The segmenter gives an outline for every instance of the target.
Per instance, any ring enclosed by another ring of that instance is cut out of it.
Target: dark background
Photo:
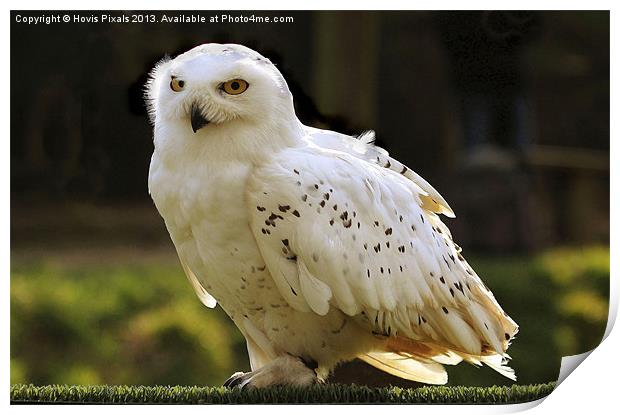
[[[609,12],[522,12],[498,11],[438,12],[224,12],[233,16],[293,16],[294,23],[110,24],[63,23],[31,25],[16,22],[16,15],[38,15],[42,12],[11,12],[11,107],[12,381],[76,383],[165,383],[220,382],[228,372],[247,365],[243,342],[220,311],[210,312],[198,308],[177,264],[167,233],[147,193],[147,172],[153,145],[142,96],[148,71],[166,54],[175,55],[205,42],[242,43],[270,58],[284,74],[293,93],[298,117],[306,124],[353,134],[369,129],[377,130],[377,143],[431,182],[454,208],[458,219],[446,220],[460,246],[473,255],[473,263],[523,330],[512,349],[517,373],[525,383],[556,379],[560,356],[588,350],[599,342],[606,319],[609,264]],[[487,369],[458,368],[451,377],[462,384],[503,383]],[[336,379],[370,382],[359,366],[349,366]],[[66,12],[88,16],[99,12]],[[135,12],[105,12],[130,16]],[[208,17],[223,13],[199,12]]]

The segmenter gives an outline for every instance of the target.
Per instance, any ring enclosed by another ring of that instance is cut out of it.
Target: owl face
[[[164,61],[156,66],[147,85],[147,99],[151,119],[154,124],[164,121],[183,124],[195,134],[204,133],[223,124],[240,122],[258,123],[275,116],[282,116],[283,112],[292,111],[292,99],[285,81],[280,73],[270,61],[251,49],[238,45],[205,44],[197,47],[171,60]]]

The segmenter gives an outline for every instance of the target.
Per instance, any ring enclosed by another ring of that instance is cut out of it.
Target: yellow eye
[[[175,92],[179,92],[184,89],[185,82],[182,80],[177,79],[176,77],[172,77],[170,84],[170,88]]]
[[[228,94],[233,95],[237,95],[242,93],[247,90],[249,84],[245,80],[239,79],[234,79],[224,83],[221,88]]]

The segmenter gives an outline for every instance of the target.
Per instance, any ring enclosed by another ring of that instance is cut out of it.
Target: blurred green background
[[[232,372],[249,368],[244,340],[219,307],[210,311],[201,305],[183,274],[165,228],[147,193],[146,177],[153,146],[142,95],[148,71],[166,54],[174,55],[204,42],[241,43],[260,51],[277,65],[289,83],[299,118],[306,124],[353,134],[372,128],[377,132],[377,143],[433,184],[456,211],[457,219],[446,221],[465,255],[521,329],[509,351],[520,384],[557,380],[561,357],[591,350],[601,340],[607,320],[609,272],[609,12],[565,11],[254,12],[260,16],[291,16],[294,22],[278,24],[89,24],[83,23],[28,25],[17,22],[16,16],[39,16],[42,12],[11,12],[11,86],[11,121],[11,383],[221,384]],[[476,385],[511,384],[493,370],[463,365],[448,368],[450,384]],[[370,384],[411,384],[379,373],[360,362],[339,367],[332,380]],[[131,17],[134,11],[108,12]],[[222,12],[201,12],[209,18]],[[226,12],[236,16],[252,12]]]
[[[36,229],[44,233],[60,234],[68,228],[73,232],[56,245],[46,245],[46,239],[32,240],[24,247],[21,240],[12,252],[11,301],[11,382],[90,384],[150,384],[219,385],[234,371],[250,369],[244,339],[220,308],[208,309],[201,304],[185,277],[159,218],[151,206],[95,207],[89,204],[70,204],[63,206],[68,218],[50,219],[50,213],[41,208],[29,209],[27,223],[15,222],[23,235]],[[520,331],[509,351],[520,384],[556,381],[561,357],[593,349],[602,337],[607,320],[609,287],[609,248],[600,244],[579,247],[553,248],[534,254],[496,255],[466,254],[470,262],[494,293],[504,308],[520,325]],[[487,385],[512,383],[490,369],[461,365],[448,368],[450,385]],[[409,383],[377,374],[360,363],[338,369],[334,380],[373,384],[390,383],[405,385]]]

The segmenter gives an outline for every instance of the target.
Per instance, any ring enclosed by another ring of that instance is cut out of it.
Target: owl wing
[[[215,308],[217,302],[214,297],[211,296],[202,285],[199,280],[193,272],[186,263],[180,258],[181,265],[190,283],[194,289],[197,295],[200,300],[206,307],[211,308]]]
[[[252,229],[262,255],[281,294],[294,309],[325,315],[333,306],[355,319],[373,333],[390,338],[401,338],[438,345],[444,349],[446,357],[451,352],[476,363],[476,357],[503,355],[518,327],[503,311],[491,293],[467,263],[454,243],[447,228],[434,211],[426,208],[423,198],[429,194],[412,180],[398,173],[341,151],[310,146],[303,148],[286,150],[275,156],[269,164],[257,168],[248,184],[248,199]]]
[[[439,192],[422,177],[394,158],[390,157],[387,151],[373,144],[375,139],[375,133],[371,130],[365,132],[357,137],[353,137],[332,131],[319,129],[305,126],[305,129],[310,141],[321,147],[345,152],[370,163],[377,164],[400,174],[413,182],[425,192],[420,195],[424,208],[433,212],[442,214],[451,218],[455,217],[454,212]]]

